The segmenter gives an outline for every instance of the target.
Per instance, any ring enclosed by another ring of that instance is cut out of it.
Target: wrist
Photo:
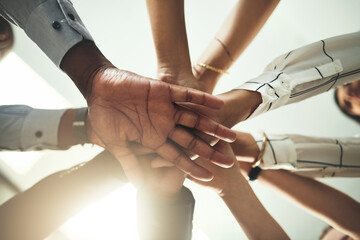
[[[65,112],[61,118],[58,131],[58,147],[61,149],[67,149],[74,145],[88,143],[87,135],[86,122],[86,118],[80,116],[83,119],[79,119],[79,114],[79,110],[83,109],[70,109]],[[83,136],[80,138],[76,136]],[[80,122],[80,126],[78,126]]]
[[[75,145],[75,140],[73,136],[73,132],[72,128],[76,113],[76,109],[70,109],[65,112],[61,118],[58,131],[58,147],[61,149],[67,149],[72,146]]]
[[[218,193],[219,197],[221,197],[224,201],[227,199],[231,199],[235,197],[233,196],[238,196],[238,195],[243,193],[244,189],[244,185],[248,185],[248,184],[245,178],[239,173],[235,179],[231,179],[231,181],[228,181]]]
[[[101,69],[114,66],[107,60],[96,46],[94,42],[90,41],[83,41],[73,47],[67,52],[62,61],[60,65],[61,69],[70,77],[86,99],[91,95],[93,76]]]
[[[239,89],[235,89],[225,93],[218,96],[225,102],[224,107],[223,121],[222,123],[226,126],[231,127],[242,121],[246,120],[256,109],[260,105],[262,101],[261,94],[257,92],[253,91]]]

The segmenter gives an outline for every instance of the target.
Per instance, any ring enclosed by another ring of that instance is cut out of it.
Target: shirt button
[[[285,82],[282,82],[281,84],[285,89],[289,90],[290,88],[290,87],[289,83]]]
[[[35,134],[35,135],[37,138],[41,138],[42,136],[42,132],[41,131],[37,131]]]
[[[59,30],[61,28],[61,24],[57,21],[55,21],[52,23],[52,27],[57,30]]]
[[[68,14],[69,18],[74,21],[75,20],[75,16],[73,14],[69,13]]]
[[[271,88],[268,88],[267,90],[267,94],[271,96],[274,96],[275,92],[275,90]]]

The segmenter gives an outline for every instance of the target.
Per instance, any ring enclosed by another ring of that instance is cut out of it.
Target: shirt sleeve
[[[323,40],[308,45],[291,51],[278,57],[267,66],[263,74],[240,85],[237,89],[243,89],[260,92],[262,98],[262,102],[250,117],[254,117],[263,113],[291,103],[297,102],[337,87],[346,83],[360,79],[360,32],[356,32],[349,34],[343,35]]]
[[[137,196],[137,218],[139,234],[139,239],[150,240],[166,240],[170,239],[183,240],[190,240],[192,236],[192,224],[195,201],[191,192],[187,187],[182,187],[179,195],[176,199],[168,200],[154,194],[143,189],[139,189]]]
[[[23,151],[30,150],[53,149],[58,149],[58,129],[61,118],[66,110],[52,110],[34,109],[28,106],[22,105],[6,105],[4,106],[0,106],[0,150],[19,150]]]
[[[0,14],[4,16],[7,20],[21,27],[26,33],[41,49],[55,64],[59,67],[64,56],[68,51],[72,47],[84,39],[93,41],[92,37],[85,27],[75,9],[69,0],[0,0]]]
[[[353,137],[333,139],[329,138],[322,138],[298,135],[268,135],[268,140],[263,157],[263,161],[259,166],[265,169],[286,169],[304,175],[314,177],[360,177],[360,137]],[[261,148],[262,142],[262,135],[258,134],[253,134],[254,139],[257,141],[259,148]]]

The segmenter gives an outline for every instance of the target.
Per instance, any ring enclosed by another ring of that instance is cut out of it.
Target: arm
[[[197,162],[210,170],[214,173],[214,178],[208,182],[201,182],[195,181],[203,185],[209,187],[216,191],[217,193],[227,205],[249,239],[288,239],[288,237],[278,224],[265,209],[255,195],[248,183],[240,173],[238,162],[233,167],[226,169],[222,169],[216,166],[211,165],[199,158]],[[216,146],[219,148],[225,149],[231,153],[230,147],[222,142],[219,142]]]
[[[273,135],[268,134],[263,160],[259,166],[263,169],[286,169],[301,175],[316,177],[356,177],[360,176],[360,162],[358,159],[360,152],[360,138],[356,137],[340,138],[335,139],[314,137],[293,134]],[[241,132],[237,132],[237,140],[231,146],[236,156],[239,161],[253,163],[257,157],[262,144],[262,135],[258,134],[250,134]]]
[[[355,201],[348,196],[341,192],[311,178],[306,177],[283,170],[263,169],[258,176],[258,181],[263,183],[271,187],[285,196],[292,201],[303,207],[329,224],[354,238],[359,238],[359,224],[357,220],[360,216],[360,204]],[[250,134],[238,132],[238,139],[232,145],[233,148],[237,155],[237,159],[242,161],[240,166],[242,171],[245,176],[249,175],[252,163],[259,153],[259,149],[254,139]],[[314,149],[319,152],[330,157],[335,154],[329,149],[319,149],[309,146],[309,149],[297,149],[299,154],[308,155],[310,154],[309,150]],[[324,142],[325,139],[317,138],[301,137],[304,139],[311,139],[320,146],[333,143],[332,141]],[[274,147],[281,152],[290,152],[287,147],[292,148],[285,143],[280,149],[277,143]],[[268,141],[272,139],[273,142],[282,142],[287,139],[269,137]],[[343,149],[349,149],[349,145],[345,145]],[[321,155],[312,153],[316,156],[321,158]],[[298,145],[305,145],[303,142]],[[349,155],[348,151],[345,155]],[[276,141],[276,139],[281,141]]]
[[[355,239],[360,238],[360,224],[358,220],[360,217],[360,204],[345,194],[333,188],[313,179],[297,175],[284,170],[263,170],[259,176],[258,180],[271,187],[282,194],[293,202],[303,207],[329,224]]]
[[[209,44],[204,52],[198,59],[197,63],[204,63],[217,68],[225,70],[229,69],[232,65],[252,41],[261,29],[274,10],[280,0],[239,0],[225,20],[215,37]],[[206,92],[212,92],[221,74],[215,72],[201,67],[195,64],[194,67],[195,76],[199,79],[200,84]]]
[[[270,110],[275,109],[284,105],[297,102],[337,87],[346,83],[360,79],[360,49],[359,45],[360,37],[360,32],[353,33],[339,36],[319,41],[288,52],[275,59],[272,63],[268,65],[263,74],[240,85],[237,89],[257,92],[261,94],[262,102],[250,116],[253,117]]]
[[[53,174],[46,177],[27,190],[18,194],[0,206],[0,239],[43,239],[57,229],[69,219],[80,212],[89,205],[104,197],[128,182],[119,163],[109,152],[105,151],[96,156],[93,160]],[[18,230],[21,226],[21,231]]]
[[[9,150],[18,150],[22,151],[47,149],[64,150],[74,145],[87,143],[91,143],[86,136],[92,136],[93,134],[91,126],[87,123],[86,108],[78,109],[62,109],[56,110],[38,109],[34,109],[28,106],[22,105],[6,105],[0,107],[0,149]]]
[[[146,183],[144,187],[139,190],[137,196],[137,217],[140,239],[153,240],[169,239],[184,240],[191,239],[193,214],[195,201],[190,190],[182,186],[185,175],[175,167],[151,168],[151,161],[156,157],[156,153],[138,157],[144,171],[146,179]],[[142,155],[143,149],[135,150],[135,152]]]
[[[43,2],[35,1],[11,1],[3,0],[0,6],[7,17],[24,29],[27,33],[58,66],[72,79],[87,101],[89,109],[89,122],[97,139],[90,139],[109,150],[121,163],[129,179],[136,185],[141,185],[143,181],[143,175],[136,157],[128,148],[128,142],[134,141],[152,149],[169,161],[175,163],[179,169],[201,179],[211,178],[211,173],[196,165],[173,144],[174,141],[179,145],[222,165],[231,165],[230,159],[223,154],[219,153],[212,155],[213,151],[210,146],[180,126],[180,125],[198,129],[209,134],[214,134],[227,141],[232,141],[235,137],[233,132],[226,128],[221,126],[207,118],[174,105],[178,102],[190,102],[214,108],[219,108],[223,105],[222,101],[210,95],[197,91],[174,86],[118,69],[111,64],[95,45],[72,5],[68,0],[59,1],[51,0]]]
[[[147,5],[153,36],[157,57],[157,71],[158,79],[171,83],[194,88],[199,89],[197,83],[192,74],[191,63],[189,53],[185,23],[184,8],[184,0],[147,0]]]

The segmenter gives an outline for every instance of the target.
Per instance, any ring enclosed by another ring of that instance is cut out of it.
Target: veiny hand
[[[236,136],[234,132],[210,119],[174,104],[180,102],[188,102],[212,108],[222,108],[223,102],[215,97],[198,91],[172,85],[140,76],[130,72],[118,70],[114,67],[108,67],[97,72],[93,77],[91,91],[87,95],[90,125],[99,140],[99,144],[110,150],[122,165],[129,180],[137,185],[141,184],[143,177],[139,163],[134,155],[128,148],[128,142],[137,142],[156,151],[161,157],[171,162],[184,172],[198,179],[207,180],[212,178],[212,173],[192,162],[177,146],[201,156],[216,164],[226,167],[232,166],[233,158],[214,149],[201,139],[188,131],[184,127],[193,128],[205,133],[230,142],[235,140]],[[95,137],[92,141],[96,141]]]

